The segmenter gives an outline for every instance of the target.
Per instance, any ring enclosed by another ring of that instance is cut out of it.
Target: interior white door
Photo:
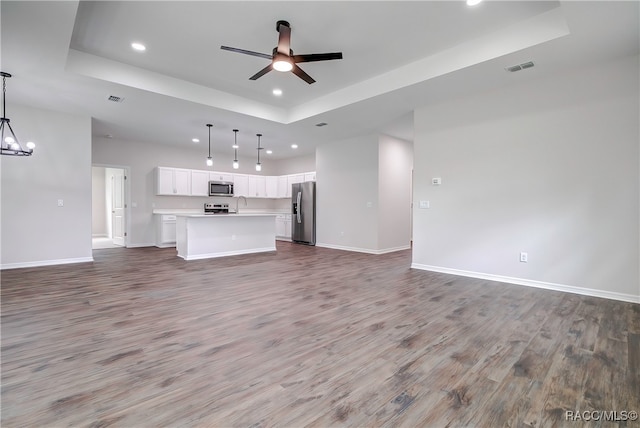
[[[125,198],[124,196],[125,180],[124,170],[118,169],[113,169],[111,177],[112,201],[112,237],[114,245],[125,246]]]

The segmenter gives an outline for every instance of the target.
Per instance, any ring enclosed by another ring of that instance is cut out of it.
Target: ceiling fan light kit
[[[279,33],[278,44],[271,55],[258,52],[225,46],[221,46],[221,49],[271,60],[270,64],[249,78],[251,80],[256,80],[266,74],[273,69],[282,72],[292,72],[297,76],[309,84],[316,82],[313,78],[300,68],[297,64],[305,62],[313,62],[342,59],[342,52],[313,54],[294,55],[290,47],[291,27],[287,21],[281,20],[276,22],[276,29]]]

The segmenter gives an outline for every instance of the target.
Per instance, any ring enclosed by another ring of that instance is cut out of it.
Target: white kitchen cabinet
[[[286,198],[287,197],[291,197],[291,189],[292,184],[304,182],[304,174],[292,174],[287,176],[288,181]]]
[[[156,246],[161,248],[172,247],[176,246],[176,215],[156,215]]]
[[[210,172],[210,180],[213,181],[233,182],[234,180],[234,175],[230,173],[221,172],[213,171],[214,172]]]
[[[244,174],[234,174],[233,178],[234,184],[234,196],[242,196],[249,197],[249,176]]]
[[[174,195],[174,172],[173,168],[168,168],[158,167],[156,171],[156,195]]]
[[[191,195],[191,170],[185,169],[175,169],[175,183],[176,195]]]
[[[208,196],[208,183],[210,179],[210,171],[191,170],[191,196]]]
[[[191,195],[191,170],[187,169],[172,168],[162,167],[158,167],[156,175],[156,195]]]
[[[290,186],[288,184],[288,177],[285,175],[281,176],[277,176],[278,181],[277,185],[278,187],[277,192],[277,197],[280,198],[286,198],[287,196],[287,189],[290,189]]]
[[[270,198],[277,198],[278,196],[278,177],[276,176],[266,176],[265,197]]]
[[[305,182],[312,181],[316,181],[316,175],[315,171],[313,172],[304,173],[304,180]]]
[[[266,197],[266,176],[250,175],[248,177],[248,185],[249,189],[248,193],[248,197]]]
[[[291,214],[278,214],[276,217],[276,236],[281,239],[291,239]]]
[[[279,237],[285,237],[285,215],[277,215],[276,218],[276,236]]]
[[[286,214],[285,217],[285,237],[291,239],[292,235],[292,214]]]

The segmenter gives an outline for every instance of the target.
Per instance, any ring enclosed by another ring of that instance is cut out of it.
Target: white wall
[[[317,197],[317,245],[326,247],[373,253],[382,253],[410,247],[410,198],[410,186],[412,162],[412,150],[411,143],[385,136],[370,135],[321,145],[316,150]]]
[[[180,149],[174,146],[94,137],[92,148],[92,161],[94,165],[106,165],[130,168],[130,176],[128,177],[130,209],[128,219],[130,233],[127,246],[153,246],[156,240],[154,217],[152,213],[154,209],[202,209],[205,202],[221,202],[228,203],[235,208],[236,198],[224,198],[165,196],[156,196],[155,170],[156,166],[162,166],[252,174],[258,174],[255,170],[256,157],[239,157],[240,165],[239,170],[233,170],[231,164],[232,158],[221,159],[214,154],[214,165],[212,169],[205,165],[206,147]],[[248,209],[281,209],[281,205],[287,207],[283,202],[279,205],[277,200],[261,199],[248,199]],[[263,175],[278,175],[279,173],[272,161],[261,159]],[[240,206],[244,208],[244,203],[240,202]]]
[[[378,203],[378,136],[364,136],[321,145],[316,149],[317,199],[316,239],[317,245],[361,251],[377,251]],[[371,207],[366,206],[370,203]]]
[[[378,179],[379,198],[378,217],[378,249],[405,249],[410,247],[411,235],[411,176],[413,165],[413,150],[412,143],[381,134],[379,142]]]
[[[106,203],[105,168],[101,167],[92,167],[92,236],[99,237],[104,237],[108,236],[107,224],[107,220],[106,216],[107,212]]]
[[[57,112],[10,104],[7,108],[13,128],[21,142],[34,141],[37,145],[31,157],[0,156],[1,192],[0,265],[5,268],[85,261],[92,261],[91,238],[92,229],[91,224],[91,117],[73,116]],[[62,198],[64,206],[58,207],[57,200]]]
[[[624,300],[640,300],[639,270],[640,256],[639,113],[638,56],[607,65],[566,73],[415,111],[414,249],[413,258],[414,267],[499,279],[530,285],[562,289]],[[418,209],[418,200],[430,200],[431,210]],[[528,252],[529,263],[519,263],[520,251]],[[442,177],[442,186],[431,186],[431,177]]]
[[[315,153],[314,154],[279,160],[274,162],[274,168],[278,171],[276,175],[281,175],[301,173],[305,172],[316,171],[316,160]]]

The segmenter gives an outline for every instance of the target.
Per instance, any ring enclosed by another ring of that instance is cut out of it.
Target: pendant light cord
[[[5,118],[6,104],[6,76],[3,76],[3,105],[2,118]]]

